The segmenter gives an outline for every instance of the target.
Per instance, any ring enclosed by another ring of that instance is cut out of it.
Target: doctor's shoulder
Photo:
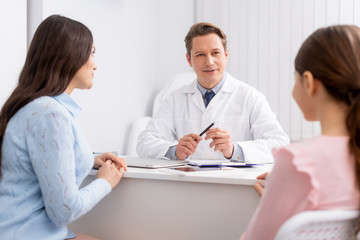
[[[254,87],[242,81],[238,80],[236,80],[236,82],[232,87],[233,90],[234,88],[234,93],[238,94],[244,97],[245,98],[249,98],[253,100],[260,99],[265,99],[265,95],[258,90]]]
[[[184,85],[172,91],[171,91],[169,95],[170,95],[173,101],[181,101],[181,102],[185,99],[183,98],[187,98],[189,94],[193,94],[195,92],[192,89],[192,87],[188,85]]]

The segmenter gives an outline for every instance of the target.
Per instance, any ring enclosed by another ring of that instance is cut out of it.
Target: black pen
[[[200,133],[200,137],[201,136],[209,130],[214,124],[215,123],[211,123],[207,128]]]

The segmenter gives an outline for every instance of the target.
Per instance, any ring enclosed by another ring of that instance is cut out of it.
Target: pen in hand
[[[196,134],[197,133],[192,133],[185,135],[181,138],[176,146],[175,155],[177,159],[184,160],[184,159],[189,157],[190,156],[196,151],[198,143],[202,140],[201,136],[207,132],[214,124],[215,123],[211,123],[207,128],[200,133],[200,135]]]
[[[214,124],[215,123],[211,123],[208,127],[199,134],[199,136],[201,136],[207,132]],[[196,140],[195,139],[195,141],[196,141]]]
[[[209,130],[214,124],[215,123],[211,123],[208,127],[199,134],[201,136]]]

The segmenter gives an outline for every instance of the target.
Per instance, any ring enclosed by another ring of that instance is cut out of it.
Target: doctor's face
[[[224,74],[228,57],[228,50],[225,51],[223,45],[219,36],[215,33],[211,33],[206,35],[194,37],[192,40],[191,56],[186,55],[189,64],[194,70],[197,75],[198,80],[201,85],[205,88],[209,89],[213,88],[216,84],[220,82]]]

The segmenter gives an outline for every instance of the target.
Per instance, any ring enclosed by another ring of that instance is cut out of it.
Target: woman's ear
[[[302,76],[303,77],[303,81],[306,93],[309,95],[307,96],[313,96],[316,92],[317,88],[314,77],[310,71],[305,71]]]

